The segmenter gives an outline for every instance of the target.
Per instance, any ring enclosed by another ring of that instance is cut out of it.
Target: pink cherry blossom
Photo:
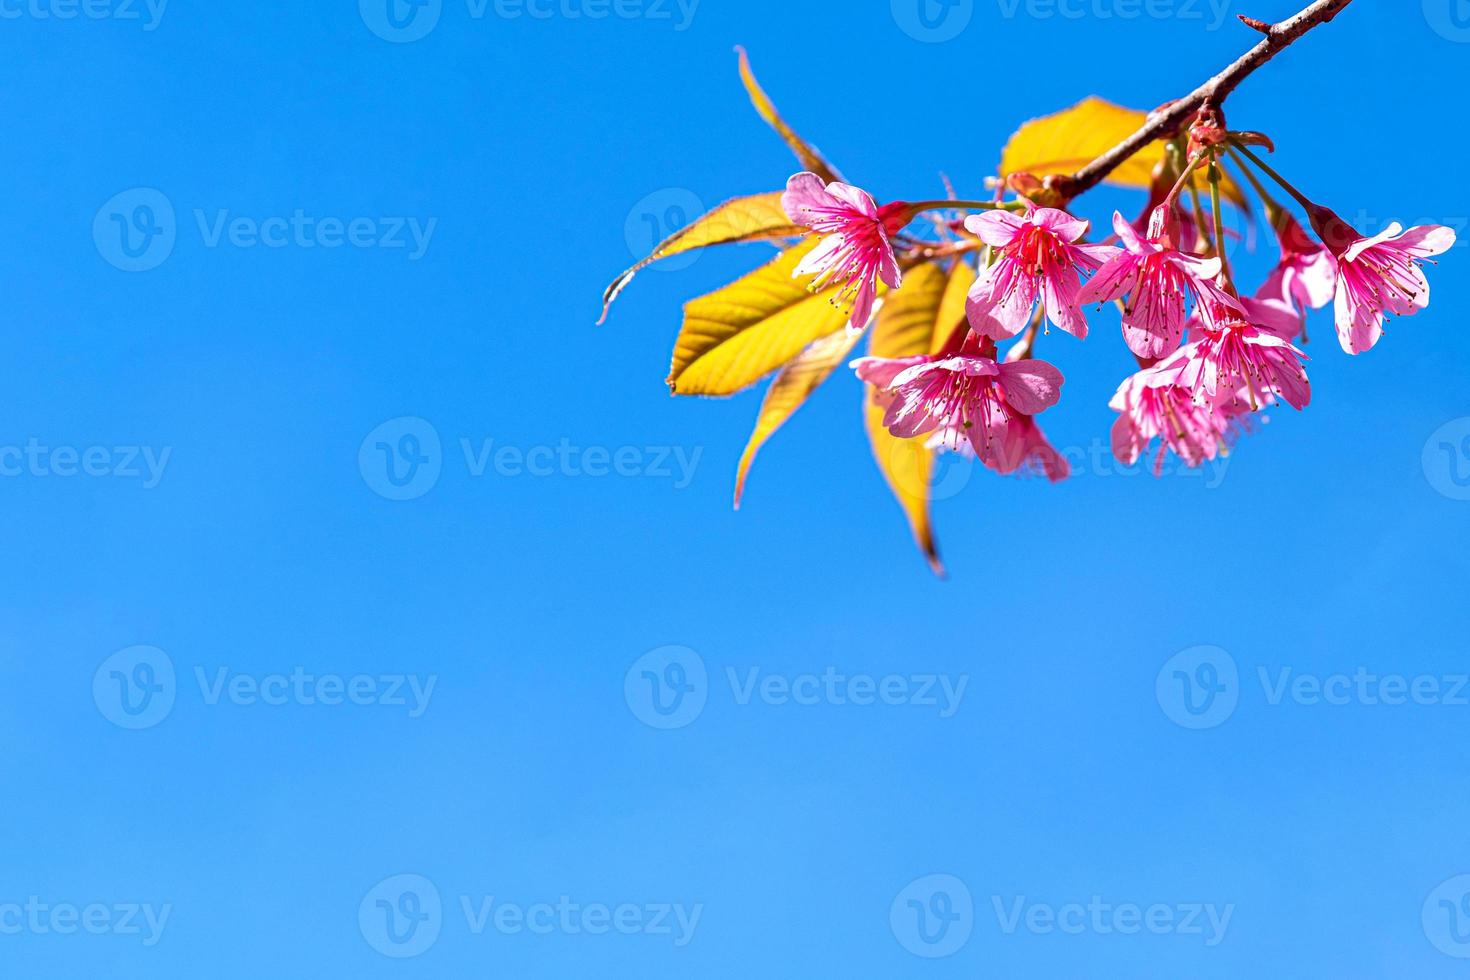
[[[1115,456],[1127,466],[1135,463],[1155,439],[1161,440],[1154,464],[1154,475],[1161,476],[1166,452],[1171,450],[1190,467],[1195,467],[1226,452],[1241,430],[1239,403],[1231,392],[1210,400],[1198,399],[1178,382],[1185,360],[1177,357],[1152,368],[1147,368],[1125,379],[1110,403],[1111,408],[1121,414],[1112,428],[1112,445]]]
[[[897,221],[903,206],[890,205],[880,210],[871,196],[859,188],[838,181],[824,185],[820,177],[806,171],[792,176],[782,197],[783,208],[790,219],[824,237],[805,257],[793,273],[795,277],[814,275],[809,287],[815,293],[836,282],[840,286],[833,297],[834,306],[851,307],[849,328],[860,330],[868,324],[880,279],[892,289],[901,286],[902,277],[889,236],[898,229],[888,225],[888,220]]]
[[[1281,258],[1257,294],[1258,298],[1283,300],[1301,310],[1320,309],[1333,301],[1337,275],[1336,261],[1325,247],[1311,240],[1303,228],[1288,212],[1280,211],[1275,214],[1275,226],[1281,249]]]
[[[1242,297],[1237,300],[1244,319],[1251,324],[1288,342],[1293,342],[1301,334],[1305,324],[1305,314],[1292,301],[1272,295],[1267,295],[1264,288],[1256,297]],[[1199,327],[1199,320],[1193,318],[1190,322],[1191,327]]]
[[[1381,337],[1386,313],[1408,317],[1429,306],[1430,286],[1420,267],[1420,261],[1445,252],[1455,244],[1456,234],[1451,228],[1435,225],[1417,226],[1406,231],[1396,222],[1374,237],[1363,237],[1328,209],[1318,208],[1312,215],[1314,226],[1337,258],[1335,317],[1339,340],[1344,350],[1353,355],[1373,348]]]
[[[1055,484],[1070,477],[1070,464],[1050,443],[1033,416],[1019,415],[1006,429],[995,460],[986,464],[1004,476],[1017,472],[1040,474]]]
[[[1303,409],[1311,400],[1310,384],[1302,363],[1307,356],[1286,340],[1241,318],[1232,319],[1222,311],[1217,311],[1219,327],[1204,323],[1200,338],[1182,348],[1170,363],[1181,363],[1178,382],[1199,401],[1250,413],[1268,405],[1278,396],[1297,409]]]
[[[998,209],[965,218],[965,228],[998,251],[996,260],[985,270],[970,291],[967,311],[971,325],[980,333],[995,340],[1017,335],[1027,324],[1039,299],[1050,322],[1081,339],[1087,335],[1087,325],[1079,304],[1082,271],[1095,271],[1118,250],[1109,246],[1077,244],[1087,232],[1090,223],[1053,208],[1037,208],[1028,202],[1025,216]]]
[[[852,363],[859,377],[880,389],[880,403],[886,406],[884,425],[900,439],[935,434],[934,443],[958,451],[966,442],[985,464],[1003,473],[1012,473],[1030,460],[1046,456],[1028,419],[1057,403],[1064,378],[1054,366],[1036,359],[998,364],[972,336],[958,352],[896,359],[860,358]],[[1040,464],[1049,473],[1061,471],[1056,462],[1048,460]]]
[[[1229,305],[1232,301],[1217,282],[1222,266],[1220,258],[1201,258],[1180,252],[1172,245],[1177,236],[1167,228],[1173,222],[1167,205],[1161,205],[1153,212],[1147,237],[1141,238],[1130,223],[1115,211],[1114,228],[1126,248],[1115,253],[1082,289],[1078,299],[1083,304],[1111,302],[1128,295],[1122,319],[1124,338],[1129,348],[1139,357],[1159,359],[1179,348],[1186,322],[1188,302],[1206,297],[1205,309]]]

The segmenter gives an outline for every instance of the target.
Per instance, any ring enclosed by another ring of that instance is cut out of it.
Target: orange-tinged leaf
[[[782,192],[778,191],[733,199],[722,204],[658,244],[650,254],[617,277],[604,291],[602,316],[598,324],[604,322],[611,304],[639,271],[659,260],[708,246],[796,236],[804,233],[805,229],[792,224],[781,205]]]
[[[1029,121],[1018,129],[1004,149],[1000,168],[1003,175],[1026,172],[1039,177],[1076,172],[1126,139],[1143,126],[1147,119],[1147,113],[1125,108],[1093,96],[1066,110]],[[1165,156],[1163,141],[1154,141],[1128,159],[1109,175],[1107,182],[1127,187],[1150,188],[1154,168]],[[1234,204],[1243,205],[1244,199],[1238,187],[1227,179],[1221,190]]]
[[[764,266],[720,290],[686,303],[684,323],[675,347],[668,383],[674,395],[730,395],[742,390],[796,357],[812,342],[842,329],[848,320],[848,310],[835,308],[830,301],[834,289],[815,295],[807,291],[807,278],[795,279],[792,274],[802,259],[818,242],[813,238],[794,246]],[[886,290],[880,280],[878,291],[880,296]]]
[[[903,287],[888,300],[878,314],[872,330],[870,353],[876,357],[897,358],[929,353],[949,334],[964,315],[964,296],[974,275],[963,262],[957,262],[953,271],[947,274],[941,265],[930,262],[915,267],[906,273]],[[934,467],[934,453],[925,447],[925,438],[901,439],[894,436],[883,426],[884,410],[875,403],[871,386],[864,391],[864,421],[877,464],[906,515],[914,537],[936,574],[943,574],[929,514],[929,493]]]
[[[804,168],[816,174],[828,183],[841,179],[836,170],[823,158],[819,152],[794,132],[781,116],[773,103],[757,81],[751,68],[746,51],[741,47],[737,47],[740,76],[754,106],[763,119],[778,133],[793,151]]]
[[[862,335],[845,327],[837,332],[814,342],[779,372],[770,384],[762,404],[755,428],[740,461],[736,478],[735,507],[739,508],[747,475],[756,455],[764,444],[805,402],[810,396],[844,361]]]

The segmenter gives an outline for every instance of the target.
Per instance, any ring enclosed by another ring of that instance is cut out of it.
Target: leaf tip
[[[753,441],[742,456],[738,467],[733,498],[733,510],[740,511],[747,477],[754,459],[755,450],[759,446]]]

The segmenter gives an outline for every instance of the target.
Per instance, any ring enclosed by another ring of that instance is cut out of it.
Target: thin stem
[[[1038,304],[1037,308],[1021,339],[1006,355],[1006,361],[1028,360],[1032,358],[1037,337],[1041,331],[1041,327],[1045,316],[1044,304]]]
[[[924,212],[938,210],[1008,210],[1022,206],[1017,202],[1000,203],[995,201],[985,202],[938,200],[907,204],[910,213],[915,216]]]
[[[1220,243],[1216,241],[1202,203],[1197,184],[1192,173],[1189,184],[1192,206],[1192,218],[1201,240],[1208,244],[1212,253],[1219,254],[1221,247]]]
[[[1313,28],[1330,21],[1349,4],[1352,0],[1316,0],[1296,15],[1263,31],[1266,35],[1262,41],[1231,65],[1184,98],[1170,104],[1151,116],[1137,132],[1074,175],[1066,189],[1073,198],[1101,182],[1119,166],[1155,140],[1178,131],[1189,117],[1205,104],[1219,105],[1247,77]],[[1259,31],[1266,26],[1258,22],[1248,25]]]
[[[966,254],[977,250],[984,246],[980,242],[973,240],[964,240],[959,242],[943,243],[916,242],[917,250],[913,253],[912,258],[926,260]]]
[[[1254,191],[1261,199],[1274,226],[1276,214],[1280,212],[1281,206],[1267,190],[1234,146],[1229,146],[1227,151],[1232,160],[1245,176]]]
[[[1167,206],[1173,204],[1187,182],[1193,187],[1192,175],[1204,158],[1202,154],[1191,158],[1187,163],[1179,178],[1163,202]]]
[[[1309,214],[1316,209],[1316,205],[1256,154],[1242,144],[1233,144],[1233,148],[1240,152],[1290,194]]]
[[[1234,285],[1225,240],[1225,229],[1221,190],[1221,177],[1220,168],[1216,159],[1212,158],[1209,167],[1208,174],[1214,223],[1217,254],[1221,262],[1221,273],[1223,284],[1228,291],[1233,291]]]

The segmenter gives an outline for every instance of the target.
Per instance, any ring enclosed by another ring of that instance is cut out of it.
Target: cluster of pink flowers
[[[1278,401],[1302,410],[1312,399],[1303,351],[1295,345],[1304,332],[1307,312],[1333,303],[1341,348],[1354,355],[1378,343],[1386,315],[1409,316],[1428,306],[1429,287],[1420,262],[1451,248],[1456,234],[1442,226],[1399,227],[1365,238],[1327,209],[1313,206],[1309,214],[1318,243],[1286,211],[1272,212],[1281,258],[1255,296],[1240,296],[1220,256],[1196,253],[1211,243],[1180,224],[1181,210],[1172,195],[1150,213],[1142,229],[1115,213],[1113,227],[1121,246],[1084,243],[1090,224],[1059,208],[1038,206],[1028,199],[968,216],[962,223],[975,250],[985,255],[967,301],[968,324],[936,354],[897,359],[868,357],[852,362],[858,376],[874,388],[890,432],[905,439],[928,435],[931,446],[972,453],[1003,475],[1025,469],[1062,480],[1069,467],[1040,431],[1035,418],[1058,402],[1064,378],[1056,367],[1031,356],[1034,334],[1002,358],[995,344],[1050,324],[1081,340],[1089,333],[1084,306],[1120,302],[1123,338],[1141,369],[1123,381],[1110,405],[1118,414],[1111,440],[1116,457],[1132,465],[1157,441],[1156,473],[1170,450],[1192,467],[1226,452],[1238,434],[1251,428],[1251,416]],[[903,278],[893,241],[912,214],[902,203],[880,208],[867,192],[805,172],[790,179],[784,201],[788,216],[822,238],[796,271],[818,290],[837,283],[836,301],[851,309],[850,329],[866,328],[875,307],[879,281],[896,290]]]
[[[996,362],[994,344],[970,334],[953,354],[892,359],[869,357],[852,362],[859,377],[879,389],[879,403],[886,409],[884,423],[893,434],[906,439],[931,434],[930,445],[960,452],[971,451],[986,465],[1005,475],[1026,467],[1037,469],[1055,481],[1068,476],[1068,465],[1043,436],[1033,417],[1059,402],[1063,380],[1061,372],[1047,362],[1031,359],[1010,363]]]

